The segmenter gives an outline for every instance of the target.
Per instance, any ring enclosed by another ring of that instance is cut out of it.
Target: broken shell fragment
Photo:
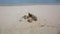
[[[32,23],[33,19],[30,17],[28,20],[29,23]]]
[[[27,22],[32,23],[32,21],[37,21],[37,17],[35,15],[28,13],[28,15],[25,15],[21,17],[23,18],[19,21],[26,21],[27,19]]]

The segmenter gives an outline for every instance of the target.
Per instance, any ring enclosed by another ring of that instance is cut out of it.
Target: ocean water
[[[43,2],[50,3],[60,3],[60,0],[0,0],[0,4],[14,4],[18,3],[16,4],[23,3],[45,3]]]

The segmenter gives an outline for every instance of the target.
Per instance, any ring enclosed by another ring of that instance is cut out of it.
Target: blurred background
[[[60,4],[59,6],[60,0],[0,0],[0,34],[60,34]],[[22,22],[19,21],[21,17],[27,14],[28,13],[30,13],[35,15],[36,17],[37,15],[38,21],[32,23],[24,22],[26,21]],[[44,25],[42,28],[41,25]]]

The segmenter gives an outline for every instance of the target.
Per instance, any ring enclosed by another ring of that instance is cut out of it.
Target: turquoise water
[[[0,4],[15,4],[18,3],[16,4],[23,3],[60,3],[60,0],[0,0]]]

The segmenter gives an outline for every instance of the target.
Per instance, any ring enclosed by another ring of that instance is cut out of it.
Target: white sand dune
[[[60,24],[60,5],[24,5],[26,6],[23,5],[21,6],[0,6],[0,34],[57,34],[57,31],[59,34],[59,32],[60,28],[59,30]],[[19,21],[22,16],[28,13],[29,12],[33,14],[38,17],[38,21],[36,22],[31,23],[25,22],[21,22]],[[45,25],[43,24],[47,24],[43,27],[41,27],[41,25]]]

